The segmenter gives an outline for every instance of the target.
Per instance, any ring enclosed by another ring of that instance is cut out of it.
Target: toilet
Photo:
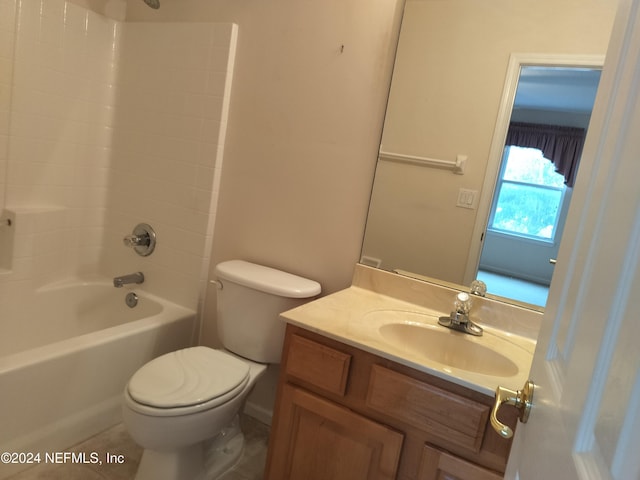
[[[278,318],[280,313],[313,299],[321,292],[317,282],[267,267],[240,260],[233,260],[218,264],[215,269],[217,278],[217,320],[219,336],[224,348],[219,350],[201,346],[191,347],[163,355],[142,366],[131,378],[125,388],[123,406],[123,421],[130,435],[144,450],[135,480],[207,480],[216,478],[233,466],[241,455],[244,441],[238,416],[250,391],[269,364],[279,363],[284,336],[285,322]]]

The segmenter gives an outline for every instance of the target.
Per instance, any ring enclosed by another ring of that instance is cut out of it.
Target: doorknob
[[[490,417],[490,423],[497,433],[504,438],[511,438],[513,435],[513,430],[508,426],[500,422],[497,418],[497,414],[500,407],[504,404],[513,405],[519,410],[518,418],[523,423],[527,423],[531,407],[535,385],[532,381],[528,380],[522,390],[514,391],[501,386],[497,387],[495,395],[496,399]]]
[[[550,264],[555,265],[557,262],[558,261],[554,258],[550,258],[549,261]]]

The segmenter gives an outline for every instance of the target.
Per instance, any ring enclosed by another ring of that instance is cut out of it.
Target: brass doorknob
[[[490,422],[492,426],[497,433],[504,438],[511,438],[513,435],[513,430],[508,426],[504,424],[497,419],[497,414],[500,407],[504,404],[513,405],[519,410],[518,418],[523,423],[527,422],[531,408],[535,386],[533,382],[528,380],[522,390],[514,391],[501,386],[497,387],[495,396],[496,398],[490,417]]]

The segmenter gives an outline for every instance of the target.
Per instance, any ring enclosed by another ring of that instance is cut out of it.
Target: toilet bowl
[[[129,380],[123,396],[123,421],[130,435],[144,450],[135,480],[213,480],[233,466],[241,456],[244,441],[238,417],[252,388],[270,363],[278,363],[284,337],[284,322],[279,319],[279,314],[320,294],[320,285],[316,282],[267,267],[237,260],[220,263],[216,268],[218,291],[217,323],[219,335],[225,348],[219,350],[201,346],[183,349],[160,356],[140,368]]]
[[[242,434],[236,417],[253,386],[266,369],[266,365],[239,358],[229,352],[202,347],[192,347],[167,354],[152,360],[135,373],[124,391],[123,419],[129,433],[136,443],[145,449],[135,480],[165,480],[214,478],[234,465],[242,453]]]

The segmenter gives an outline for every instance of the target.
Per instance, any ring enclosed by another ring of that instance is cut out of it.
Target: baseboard
[[[269,409],[255,403],[248,401],[247,402],[244,409],[244,414],[252,417],[264,424],[268,425],[272,425],[272,420],[273,412]]]

